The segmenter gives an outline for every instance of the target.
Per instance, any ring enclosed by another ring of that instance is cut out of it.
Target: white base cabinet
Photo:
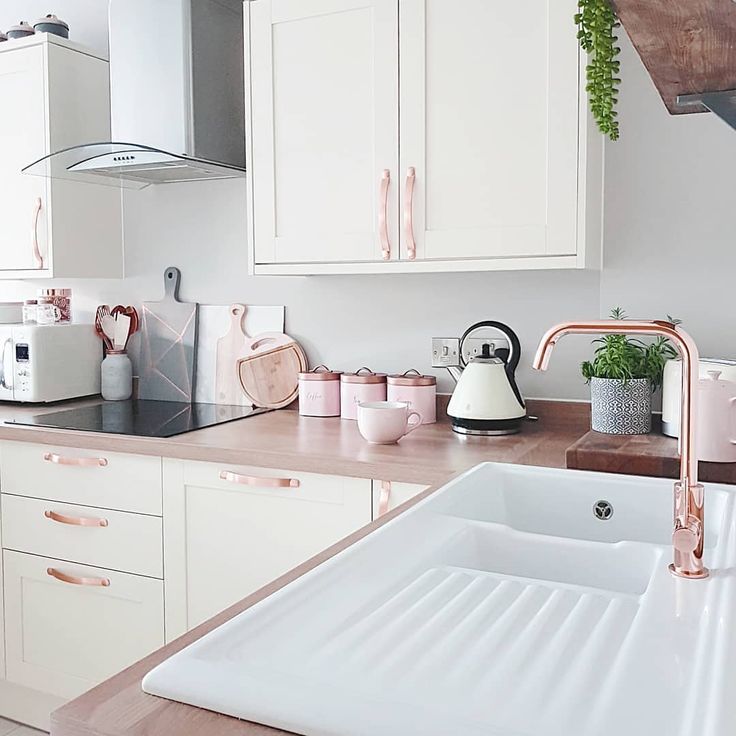
[[[0,663],[0,715],[48,729],[48,712],[252,593],[425,489],[423,485],[227,464],[199,462],[21,442],[1,442],[0,447],[0,531],[2,554],[0,569]]]
[[[0,97],[3,101],[0,131],[0,279],[105,277],[118,278],[123,275],[122,221],[121,193],[115,188],[24,174],[21,169],[51,153],[76,145],[109,140],[110,128],[108,62],[69,41],[47,34],[37,34],[26,39],[18,39],[0,44]]]
[[[248,467],[170,460],[164,459],[164,525],[167,615],[167,637],[174,638],[233,604],[371,521],[371,481],[367,480]]]

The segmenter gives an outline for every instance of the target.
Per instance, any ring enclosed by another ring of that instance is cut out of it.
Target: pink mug
[[[420,426],[422,422],[422,417],[417,411],[410,411],[408,404],[404,402],[377,401],[360,403],[357,408],[357,421],[360,434],[371,444],[393,444]],[[413,422],[409,421],[413,418],[417,419]]]

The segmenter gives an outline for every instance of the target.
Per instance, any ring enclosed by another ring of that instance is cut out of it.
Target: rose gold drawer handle
[[[381,488],[378,507],[378,515],[379,517],[385,514],[389,510],[389,506],[392,489],[392,485],[390,481],[381,481]]]
[[[298,488],[300,485],[300,481],[292,478],[274,478],[243,475],[229,471],[221,471],[219,477],[223,480],[234,483],[246,485],[273,488],[287,487]]]
[[[61,465],[90,467],[104,467],[108,465],[108,460],[104,458],[68,457],[49,452],[44,454],[43,459],[48,462]]]
[[[416,245],[414,236],[413,217],[413,201],[416,172],[414,167],[409,167],[407,171],[406,184],[404,200],[404,224],[408,258],[413,261],[416,257]]]
[[[89,586],[106,587],[110,586],[110,581],[108,578],[90,577],[81,577],[67,574],[53,568],[47,568],[47,574],[52,577],[62,582],[75,585]]]
[[[379,233],[381,242],[382,256],[383,260],[390,260],[390,245],[387,216],[389,187],[390,183],[390,170],[383,169],[380,187],[379,215],[378,220]]]
[[[69,525],[88,527],[108,527],[108,520],[103,518],[67,516],[51,510],[45,510],[44,516],[53,521],[64,524]]]

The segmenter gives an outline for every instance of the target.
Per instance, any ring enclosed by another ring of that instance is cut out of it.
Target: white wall
[[[579,376],[578,363],[590,353],[588,337],[569,337],[557,348],[548,374],[535,374],[528,365],[537,342],[546,328],[559,320],[600,316],[618,303],[639,317],[660,317],[670,312],[685,320],[706,353],[736,357],[736,346],[728,326],[730,283],[735,258],[731,244],[731,172],[736,170],[736,134],[706,115],[672,119],[665,111],[627,40],[623,38],[622,140],[607,147],[605,268],[602,274],[577,271],[294,278],[246,277],[244,182],[234,181],[183,184],[126,193],[126,279],[118,281],[72,281],[77,317],[90,317],[96,303],[134,303],[160,297],[163,268],[175,264],[183,271],[182,298],[203,303],[275,303],[287,305],[287,330],[303,342],[312,362],[350,370],[366,364],[377,370],[399,371],[412,367],[429,371],[431,336],[459,335],[471,322],[490,317],[509,323],[519,334],[524,348],[518,383],[527,396],[585,399],[588,390]],[[107,3],[103,0],[56,0],[54,11],[69,20],[76,39],[99,47]],[[0,284],[0,300],[34,294],[40,283]],[[8,22],[7,0],[2,0],[0,28],[17,20],[18,8],[37,4],[18,0]],[[72,13],[85,7],[84,22],[76,26]],[[450,390],[449,378],[442,375],[441,389]],[[92,9],[98,25],[90,23]]]

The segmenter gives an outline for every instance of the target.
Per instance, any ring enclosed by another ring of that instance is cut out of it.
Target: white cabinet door
[[[486,0],[400,0],[400,109],[401,173],[403,190],[409,168],[414,167],[416,176],[412,203],[405,197],[402,205],[413,213],[413,230],[417,259],[479,259],[576,254],[578,164],[579,56],[572,23],[576,0],[524,0],[513,2],[490,2]],[[401,257],[410,258],[411,239],[406,226],[402,227]]]
[[[167,638],[171,639],[216,614],[371,521],[371,480],[247,467],[178,461],[164,459],[164,554],[167,612]]]
[[[163,582],[159,580],[69,563],[63,561],[4,550],[5,633],[7,654],[7,679],[11,682],[65,698],[73,698],[164,644]]]
[[[11,272],[39,269],[42,265],[34,254],[34,240],[41,257],[47,253],[48,236],[47,231],[47,179],[21,174],[21,169],[47,153],[45,85],[43,51],[41,45],[0,54],[0,97],[3,106],[0,122],[0,269]]]
[[[374,519],[378,518],[393,509],[407,501],[428,488],[428,486],[419,484],[380,480],[373,480],[373,513]]]
[[[257,0],[247,5],[250,15],[249,79],[251,108],[249,117],[251,162],[248,168],[252,211],[255,264],[381,261],[386,249],[392,258],[398,258],[397,190],[398,135],[398,0]]]

